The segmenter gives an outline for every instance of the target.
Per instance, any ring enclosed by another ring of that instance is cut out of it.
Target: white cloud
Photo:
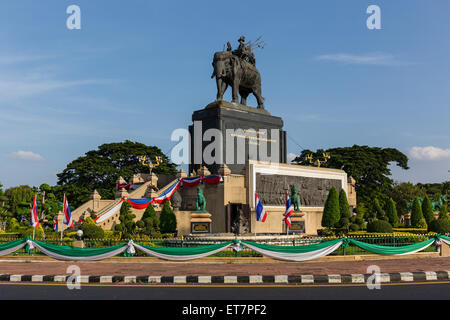
[[[442,149],[437,147],[431,146],[428,146],[424,147],[414,147],[410,149],[409,153],[412,158],[418,160],[439,160],[450,159],[450,149]]]
[[[297,155],[293,153],[288,153],[287,156],[287,162],[288,164],[292,162],[298,155]]]
[[[388,65],[392,66],[397,65],[402,65],[406,64],[397,60],[395,56],[391,54],[381,53],[372,53],[360,55],[349,54],[343,53],[337,54],[329,54],[317,56],[316,59],[322,61],[331,61],[343,63],[347,64],[376,65]]]
[[[25,151],[19,150],[19,151],[11,153],[10,156],[11,158],[20,160],[31,161],[43,161],[44,159],[41,155],[34,153],[30,151]]]

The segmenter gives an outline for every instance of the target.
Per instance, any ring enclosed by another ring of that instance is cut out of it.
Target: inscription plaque
[[[291,228],[289,228],[289,231],[295,233],[305,233],[305,221],[301,220],[302,221],[292,221],[291,224]]]
[[[335,179],[318,178],[297,176],[266,174],[256,173],[256,192],[264,205],[273,206],[285,206],[286,204],[285,196],[286,192],[290,193],[290,186],[293,185],[297,186],[300,206],[304,207],[323,207],[327,198],[329,191],[333,185],[335,186],[338,192],[342,189],[342,184],[341,180]]]
[[[191,222],[191,232],[192,234],[199,233],[210,233],[210,229],[211,223],[209,222]]]

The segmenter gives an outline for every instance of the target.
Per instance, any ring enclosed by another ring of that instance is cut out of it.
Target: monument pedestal
[[[203,109],[195,111],[192,116],[192,121],[195,123],[189,127],[191,138],[191,155],[189,171],[196,170],[202,165],[207,167],[211,172],[216,173],[220,167],[221,163],[215,164],[204,163],[203,152],[208,145],[212,143],[220,143],[213,138],[212,141],[203,141],[204,133],[209,129],[217,129],[223,136],[222,145],[216,153],[221,152],[222,163],[226,164],[232,173],[239,174],[245,173],[245,162],[248,160],[254,160],[269,161],[277,163],[286,163],[286,132],[282,130],[283,126],[283,122],[280,117],[272,116],[267,110],[249,107],[240,104],[223,101],[217,101],[210,104]],[[245,145],[245,150],[238,147],[241,144]],[[269,160],[265,155],[271,157]],[[262,158],[260,153],[264,153]],[[274,133],[270,130],[275,129]]]
[[[207,212],[195,212],[195,211],[191,213],[191,234],[211,233],[211,222],[212,224],[211,214]]]
[[[295,233],[305,233],[306,231],[305,219],[304,217],[305,213],[301,212],[294,212],[291,216],[291,227],[289,230],[290,232]]]

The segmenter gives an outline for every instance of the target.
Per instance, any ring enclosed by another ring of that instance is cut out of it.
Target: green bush
[[[409,228],[406,227],[402,228],[393,228],[393,231],[396,232],[400,232],[416,234],[426,234],[427,232],[427,228]]]
[[[326,237],[330,237],[335,236],[335,232],[331,229],[329,228],[325,228],[323,229],[319,229],[317,230],[318,236]]]
[[[375,220],[373,221],[368,223],[367,226],[367,232],[382,233],[392,233],[393,231],[392,226],[387,221],[383,220]]]
[[[386,213],[382,208],[380,204],[378,199],[376,197],[374,200],[374,206],[376,213],[376,219],[380,220],[387,221],[389,220],[387,216],[386,217]]]
[[[416,222],[416,226],[417,228],[428,229],[428,226],[426,221],[425,218],[422,218],[417,224]]]
[[[88,223],[83,223],[80,228],[83,232],[83,238],[86,239],[103,239],[105,235],[104,230],[100,227],[94,224]]]
[[[350,219],[351,215],[350,216],[350,211],[346,193],[343,188],[340,192],[339,195],[339,201],[340,213],[340,217],[341,219],[344,218]]]
[[[149,204],[144,213],[141,220],[144,221],[146,230],[148,231],[152,231],[153,232],[158,230],[159,229],[160,221],[152,204]]]
[[[351,224],[349,228],[351,232],[352,231],[358,231],[360,230],[360,226],[358,224],[352,223],[354,224]]]
[[[172,209],[171,209],[169,201],[166,201],[162,209],[160,217],[160,227],[161,233],[176,233],[177,223],[176,217]]]
[[[110,240],[117,239],[121,239],[122,233],[118,231],[112,230],[113,231],[104,230],[104,239]]]
[[[420,224],[422,224],[422,219],[424,219],[421,205],[418,198],[416,198],[413,203],[413,206],[411,212],[411,226],[418,228],[421,228]]]
[[[333,186],[330,190],[327,199],[325,203],[324,208],[321,224],[322,226],[327,228],[334,227],[336,223],[340,221],[340,216],[339,197],[336,188]]]
[[[396,226],[398,225],[398,215],[395,202],[391,197],[387,203],[386,210],[386,214],[388,218],[390,224],[395,227]]]
[[[450,233],[450,219],[440,219],[433,221],[430,225],[430,230],[439,234],[446,234]]]
[[[428,225],[429,225],[434,221],[436,220],[434,215],[434,211],[432,207],[432,204],[428,196],[425,196],[425,197],[422,203],[422,212],[424,217],[427,224]]]

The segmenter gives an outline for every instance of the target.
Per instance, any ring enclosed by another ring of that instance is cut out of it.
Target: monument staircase
[[[96,189],[90,199],[72,212],[73,221],[78,222],[80,219],[83,220],[94,214],[99,218],[117,205],[124,197],[136,199],[149,198],[158,197],[177,181],[177,179],[173,179],[162,188],[156,191],[151,187],[155,185],[155,180],[146,181],[137,188],[129,192],[124,189],[119,190],[116,194],[116,200],[102,200]],[[121,211],[117,211],[113,216],[99,224],[104,230],[109,230],[116,224],[120,223],[119,217]],[[137,209],[131,208],[131,212],[136,215],[135,221],[137,221],[141,219],[145,209]],[[155,208],[157,212],[159,208]]]

